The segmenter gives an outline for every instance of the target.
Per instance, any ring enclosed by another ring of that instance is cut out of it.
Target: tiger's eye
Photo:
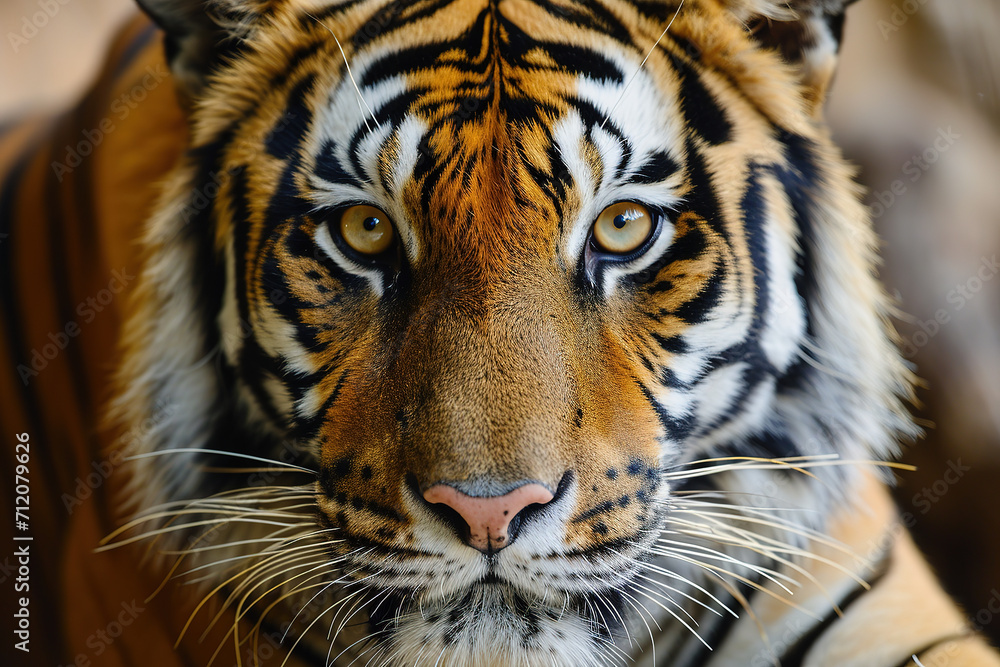
[[[394,231],[393,226],[387,215],[379,209],[366,205],[356,205],[348,208],[343,211],[340,222],[340,233],[347,245],[357,252],[366,255],[379,255],[390,247],[394,238]]]
[[[593,236],[599,247],[606,252],[618,254],[626,254],[634,251],[643,245],[653,230],[653,216],[645,206],[634,202],[619,202],[604,209],[598,217],[593,228]]]

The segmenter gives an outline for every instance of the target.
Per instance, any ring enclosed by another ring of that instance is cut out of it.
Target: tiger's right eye
[[[382,211],[374,207],[366,205],[355,205],[347,208],[342,212],[340,220],[340,234],[347,245],[353,250],[363,255],[371,256],[380,255],[391,247],[395,237],[395,232],[390,218]]]
[[[604,209],[595,222],[592,230],[593,237],[600,249],[608,253],[623,255],[637,250],[648,240],[654,228],[654,221],[651,213],[644,205],[634,202],[619,202]]]

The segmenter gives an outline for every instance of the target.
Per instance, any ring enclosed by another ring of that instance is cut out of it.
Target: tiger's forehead
[[[350,75],[344,70],[318,111],[312,138],[314,165],[312,182],[318,202],[328,206],[364,200],[378,205],[403,224],[400,232],[414,246],[432,253],[431,245],[453,257],[475,239],[477,257],[503,263],[513,254],[537,255],[540,244],[583,242],[574,232],[577,220],[591,220],[603,207],[622,199],[638,199],[654,205],[670,205],[674,197],[663,181],[673,176],[683,154],[675,80],[656,66],[640,68],[645,50],[621,39],[632,37],[611,26],[600,5],[552,5],[519,0],[460,0],[436,4],[432,17],[421,18],[413,3],[389,18],[378,13],[358,27],[350,42]],[[657,37],[651,29],[647,52]]]

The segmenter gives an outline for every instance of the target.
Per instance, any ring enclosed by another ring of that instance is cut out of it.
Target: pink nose
[[[519,487],[502,496],[488,497],[475,497],[467,495],[451,486],[444,484],[437,484],[427,489],[423,494],[426,501],[433,504],[444,504],[457,512],[469,527],[468,545],[484,552],[498,551],[508,545],[510,523],[520,511],[532,504],[544,504],[553,500],[553,494],[540,484],[530,483]]]

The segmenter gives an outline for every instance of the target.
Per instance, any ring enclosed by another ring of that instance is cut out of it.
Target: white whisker
[[[172,454],[188,453],[203,454],[213,454],[246,459],[269,464],[274,464],[282,468],[318,475],[318,471],[312,469],[297,465],[241,453],[213,449],[191,448],[174,448],[131,455],[125,458],[126,461],[157,457]]]
[[[636,70],[627,81],[621,93],[612,108],[602,121],[600,128],[603,129],[607,121],[617,108],[627,92],[633,81],[645,65],[647,61],[671,27],[677,17],[683,6],[685,0],[681,0],[673,16],[655,42],[649,50]]]

